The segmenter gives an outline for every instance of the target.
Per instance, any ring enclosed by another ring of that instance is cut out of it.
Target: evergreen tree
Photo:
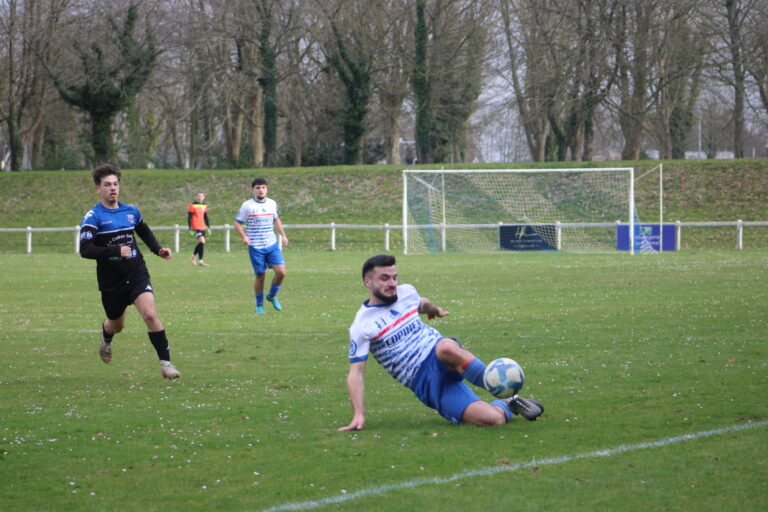
[[[432,146],[431,142],[432,124],[432,112],[430,102],[430,87],[428,70],[427,66],[428,36],[424,0],[416,1],[416,25],[414,30],[415,50],[415,59],[412,80],[416,106],[416,125],[415,132],[417,155],[420,163],[432,163]]]
[[[264,143],[264,165],[268,167],[274,165],[277,159],[277,132],[278,110],[278,96],[277,87],[278,83],[277,60],[277,53],[274,45],[271,40],[273,21],[271,7],[266,1],[256,6],[260,13],[260,22],[261,30],[259,36],[259,51],[261,59],[261,77],[259,81],[264,93],[263,97],[264,129],[263,139]]]
[[[148,29],[145,41],[137,41],[134,37],[138,16],[137,5],[130,5],[124,23],[120,27],[112,18],[108,19],[113,35],[112,43],[116,50],[114,59],[106,57],[109,53],[95,40],[85,49],[78,41],[73,45],[78,58],[83,79],[78,82],[67,81],[59,73],[52,76],[55,87],[64,101],[88,114],[91,127],[91,143],[94,154],[94,164],[106,162],[113,157],[112,132],[112,124],[116,115],[131,105],[148,80],[159,53],[156,47],[153,33]]]
[[[353,34],[354,56],[349,50],[336,25],[332,23],[337,49],[330,59],[340,78],[345,87],[346,99],[342,116],[342,124],[344,132],[344,164],[357,164],[362,163],[363,151],[363,140],[367,129],[365,118],[368,112],[368,105],[371,93],[370,53],[358,34]]]

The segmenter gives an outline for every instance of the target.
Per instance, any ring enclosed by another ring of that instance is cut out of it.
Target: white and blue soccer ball
[[[523,387],[524,381],[524,375],[522,367],[515,361],[509,358],[499,358],[492,361],[487,366],[484,372],[483,379],[485,387],[490,393],[499,398],[506,398],[514,396]]]

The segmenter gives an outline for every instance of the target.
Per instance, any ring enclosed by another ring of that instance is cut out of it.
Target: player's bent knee
[[[153,310],[146,310],[141,312],[142,318],[148,326],[155,325],[159,322],[159,316],[156,310],[152,309]]]
[[[123,330],[125,325],[124,321],[116,320],[108,320],[107,325],[107,330],[113,334],[118,334]]]
[[[438,359],[453,368],[457,368],[466,362],[473,355],[460,347],[456,341],[448,338],[444,338],[438,342],[435,348],[435,353]]]
[[[456,354],[458,349],[458,345],[452,340],[448,338],[442,338],[436,345],[435,350],[437,357],[452,355]]]

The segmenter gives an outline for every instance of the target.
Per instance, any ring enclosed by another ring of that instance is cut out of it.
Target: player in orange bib
[[[199,191],[195,201],[190,204],[188,208],[188,227],[198,242],[194,249],[193,254],[190,260],[192,264],[206,267],[209,265],[204,262],[204,246],[206,242],[206,231],[210,231],[210,225],[207,213],[208,211],[205,201],[205,194]],[[196,255],[198,258],[196,262]]]

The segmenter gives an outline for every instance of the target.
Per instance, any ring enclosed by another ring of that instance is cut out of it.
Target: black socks
[[[170,361],[170,357],[169,344],[167,339],[165,330],[160,330],[162,331],[148,332],[149,338],[152,344],[155,349],[160,360]]]

